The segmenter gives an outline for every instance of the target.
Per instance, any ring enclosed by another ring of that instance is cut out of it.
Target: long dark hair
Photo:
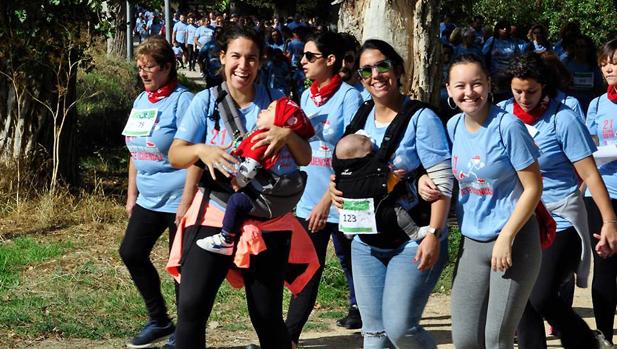
[[[376,39],[369,39],[364,42],[359,51],[357,60],[358,62],[364,51],[368,49],[372,49],[380,51],[387,59],[391,61],[394,68],[395,73],[399,74],[398,85],[401,86],[400,76],[405,75],[404,60],[390,44],[382,40]]]
[[[609,61],[613,62],[614,56],[617,51],[617,39],[613,39],[604,44],[602,48],[600,49],[598,57],[598,64],[601,65]]]
[[[307,38],[306,42],[310,41],[314,42],[317,48],[325,58],[330,55],[335,55],[335,61],[333,66],[332,75],[337,74],[342,67],[342,63],[345,53],[345,45],[342,44],[344,40],[343,39],[340,34],[332,32],[321,32],[321,33],[312,35]]]
[[[247,39],[253,42],[257,46],[259,54],[259,59],[261,60],[264,53],[264,49],[265,45],[263,36],[259,34],[253,29],[247,26],[227,25],[223,30],[223,31],[216,40],[218,46],[223,52],[227,52],[228,44],[233,40],[242,37]]]
[[[557,87],[557,81],[552,70],[548,69],[543,59],[536,52],[529,52],[515,57],[514,57],[505,73],[505,78],[511,82],[513,78],[517,78],[525,80],[532,79],[543,85],[542,94],[553,98],[556,94]]]

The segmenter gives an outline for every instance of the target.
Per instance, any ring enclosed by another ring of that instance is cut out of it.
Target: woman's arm
[[[198,184],[200,180],[204,170],[196,166],[190,166],[187,170],[187,176],[186,174],[185,184],[180,204],[176,212],[176,218],[175,222],[177,226],[188,210],[198,189]]]
[[[137,170],[131,157],[129,161],[128,178],[127,199],[125,208],[129,217],[131,216],[133,207],[135,206],[138,194],[138,191],[136,183]]]
[[[515,237],[523,226],[525,225],[532,215],[541,197],[543,188],[541,175],[540,175],[538,162],[536,161],[526,168],[517,172],[518,177],[523,187],[523,191],[510,217],[499,234],[494,246],[492,256],[492,267],[493,271],[504,271],[512,266],[512,257],[511,248]]]
[[[577,172],[589,189],[593,199],[597,206],[601,214],[603,222],[600,234],[593,234],[599,241],[595,247],[598,254],[603,257],[607,257],[617,252],[617,217],[613,209],[611,201],[605,185],[598,171],[592,156],[589,156],[573,163]]]

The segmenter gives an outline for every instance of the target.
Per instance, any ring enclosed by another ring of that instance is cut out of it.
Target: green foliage
[[[492,25],[496,20],[505,19],[523,26],[528,26],[535,23],[541,23],[548,26],[551,38],[557,39],[561,26],[570,21],[578,21],[584,34],[589,35],[597,44],[601,44],[614,37],[617,33],[617,18],[613,1],[609,0],[555,0],[533,1],[520,1],[516,2],[505,0],[478,0],[474,2],[472,14],[482,14],[486,19],[486,24]]]

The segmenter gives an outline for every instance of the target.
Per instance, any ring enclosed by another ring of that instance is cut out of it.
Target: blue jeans
[[[448,259],[447,248],[447,236],[441,237],[439,260],[431,269],[421,273],[417,268],[417,264],[413,262],[418,246],[417,241],[408,241],[395,249],[386,249],[378,248],[365,244],[356,236],[352,243],[352,266],[354,283],[357,301],[363,322],[364,349],[405,348],[436,348],[436,343],[430,334],[419,325],[422,313],[429,296],[437,281]]]

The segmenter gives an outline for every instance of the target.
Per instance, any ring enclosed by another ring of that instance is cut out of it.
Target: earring
[[[456,110],[457,106],[456,106],[453,98],[452,97],[448,97],[447,99],[447,103],[449,107],[453,110]]]

